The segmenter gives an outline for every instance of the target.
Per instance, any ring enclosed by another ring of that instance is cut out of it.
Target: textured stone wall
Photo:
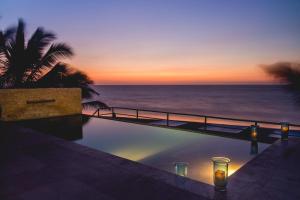
[[[37,89],[0,89],[0,120],[5,121],[13,121],[29,119],[47,118],[51,117],[72,115],[77,114],[81,114],[82,110],[81,103],[81,88],[39,88]]]

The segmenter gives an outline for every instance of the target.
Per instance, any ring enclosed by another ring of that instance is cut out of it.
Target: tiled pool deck
[[[152,200],[160,199],[164,200],[214,199],[235,199],[239,200],[256,199],[282,199],[286,200],[300,199],[300,139],[292,138],[287,142],[278,141],[243,167],[230,177],[227,193],[216,193],[212,186],[149,167],[102,152],[48,135],[10,124],[0,124],[0,153],[1,157],[0,174],[0,200],[31,200],[82,199],[87,200],[92,199],[111,200],[109,199]]]

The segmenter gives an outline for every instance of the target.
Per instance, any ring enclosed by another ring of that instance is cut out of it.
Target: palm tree
[[[264,70],[269,74],[281,81],[288,84],[288,85],[291,89],[296,90],[300,92],[300,64],[298,63],[282,62],[264,66]]]
[[[65,87],[69,88],[78,87],[82,88],[82,98],[90,98],[94,95],[100,95],[90,86],[93,82],[86,74],[60,62],[60,59],[63,59],[72,57],[74,53],[71,47],[64,43],[52,43],[56,38],[54,33],[46,31],[40,27],[36,29],[36,30],[27,42],[25,40],[25,23],[20,19],[17,27],[12,27],[0,32],[0,88],[36,88],[59,87]],[[100,101],[95,101],[99,103],[97,105],[94,100],[92,104],[95,107],[108,108],[108,106]],[[82,105],[87,106],[87,102]]]
[[[264,65],[263,68],[266,72],[280,81],[286,84],[288,89],[294,93],[297,100],[300,104],[300,63],[283,62],[279,62],[274,64],[268,65]]]

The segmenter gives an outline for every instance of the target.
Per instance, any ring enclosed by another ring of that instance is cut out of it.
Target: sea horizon
[[[232,83],[212,83],[194,84],[102,84],[96,83],[98,84],[90,84],[93,86],[284,86],[288,84],[284,83],[275,83],[277,84],[271,83],[236,83],[238,84]]]
[[[100,97],[95,97],[94,99],[100,100],[106,103],[110,106],[115,106],[144,109],[148,109],[172,112],[196,114],[211,115],[223,117],[240,118],[279,122],[286,121],[293,123],[300,123],[300,119],[299,115],[300,107],[292,93],[285,89],[284,85],[95,85],[94,88],[100,93]]]

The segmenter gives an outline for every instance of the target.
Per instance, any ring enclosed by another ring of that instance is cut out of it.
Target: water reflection
[[[28,127],[42,132],[44,133],[53,135],[57,137],[72,141],[82,139],[83,135],[83,131],[82,128],[83,124],[86,124],[91,119],[86,117],[82,117],[82,115],[76,115],[72,116],[62,117],[57,117],[44,119],[40,119],[23,121],[19,122],[22,126]]]
[[[257,141],[251,141],[250,151],[250,155],[254,155],[258,154],[258,145]]]
[[[252,141],[249,155],[249,141],[232,139],[190,132],[133,124],[115,121],[77,116],[70,117],[45,119],[22,122],[30,127],[68,140],[72,140],[80,144],[84,145],[118,156],[177,174],[181,176],[187,177],[204,182],[209,184],[213,183],[213,175],[211,157],[218,156],[224,156],[229,157],[232,161],[229,166],[228,176],[229,176],[237,170],[261,151],[270,145]]]
[[[239,140],[196,133],[148,126],[101,119],[93,118],[83,127],[83,138],[75,142],[84,145],[147,165],[163,170],[204,182],[209,184],[213,184],[213,177],[211,157],[218,156],[222,156],[229,157],[232,161],[229,166],[228,176],[233,173],[255,156],[249,154],[249,141],[243,140]],[[268,147],[268,144],[256,143],[259,148],[258,153]],[[189,164],[185,166],[178,160]]]

